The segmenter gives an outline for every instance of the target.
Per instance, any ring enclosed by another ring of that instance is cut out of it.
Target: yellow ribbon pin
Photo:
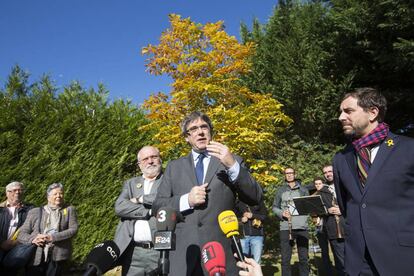
[[[64,216],[67,216],[67,208],[63,209],[63,212]]]
[[[394,145],[394,141],[392,139],[388,139],[386,142],[389,148],[390,147]]]
[[[141,185],[143,184],[139,183],[135,186],[139,189],[143,186]]]

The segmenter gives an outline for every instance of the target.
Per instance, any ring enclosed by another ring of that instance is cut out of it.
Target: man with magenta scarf
[[[384,122],[387,100],[374,88],[358,88],[345,95],[340,106],[340,114],[339,118],[345,135],[350,138],[350,143],[344,150],[336,154],[333,161],[335,186],[340,210],[346,221],[345,228],[345,269],[348,275],[412,275],[412,262],[414,254],[414,139],[397,135],[389,131],[389,126]]]

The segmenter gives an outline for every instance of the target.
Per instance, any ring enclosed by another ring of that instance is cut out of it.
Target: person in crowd
[[[143,175],[125,181],[121,192],[115,203],[115,211],[120,220],[115,235],[115,242],[120,249],[121,254],[119,262],[122,266],[122,275],[151,275],[152,272],[155,276],[158,265],[159,252],[153,249],[153,235],[156,230],[155,218],[151,213],[151,208],[156,194],[162,178],[162,162],[158,148],[151,146],[144,146],[137,154],[138,165]]]
[[[389,131],[389,126],[384,122],[387,104],[385,97],[373,88],[366,87],[353,90],[344,96],[340,105],[340,114],[339,118],[344,134],[350,139],[350,143],[342,151],[337,153],[333,159],[334,181],[341,213],[346,220],[345,255],[345,270],[348,275],[411,275],[413,270],[412,263],[414,252],[414,139],[397,135]]]
[[[64,267],[66,261],[70,259],[72,254],[72,239],[76,234],[78,230],[78,225],[75,207],[64,203],[64,186],[60,183],[53,183],[47,187],[47,204],[38,208],[34,208],[30,210],[24,223],[21,228],[17,238],[19,242],[29,244],[34,244],[38,247],[27,269],[26,275],[45,275],[49,276],[56,275],[62,275]]]
[[[332,165],[325,165],[322,170],[325,179],[327,184],[325,184],[323,189],[324,193],[322,197],[325,205],[328,209],[328,215],[324,219],[324,233],[328,238],[332,251],[334,257],[336,274],[339,276],[341,275],[345,275],[344,262],[345,255],[344,251],[345,249],[345,245],[344,241],[345,235],[344,227],[345,221],[340,211],[337,201],[336,193],[334,185],[333,169]]]
[[[334,182],[333,168],[332,165],[328,164],[329,165],[325,165],[322,170],[326,185],[328,186],[328,188],[335,198],[336,198],[336,194]],[[336,210],[340,211],[339,208],[339,207],[337,207],[338,209]]]
[[[329,254],[329,246],[327,234],[324,230],[324,223],[325,225],[324,217],[320,216],[312,217],[316,220],[315,223],[316,236],[321,250],[322,266],[324,275],[332,275],[332,265]],[[323,179],[319,177],[316,177],[313,182],[314,182],[314,186],[316,190],[313,194],[314,195],[320,194],[327,190],[327,186],[323,183]]]
[[[30,209],[33,208],[34,205],[23,202],[24,196],[24,183],[15,181],[8,184],[5,189],[6,193],[6,200],[0,204],[0,260],[3,260],[7,254],[13,254],[11,250],[18,244],[17,237],[20,228],[24,222]],[[16,273],[16,270],[12,268],[5,268],[0,261],[0,272],[5,275],[7,274],[12,275]]]
[[[263,276],[262,270],[260,264],[259,264],[253,259],[246,257],[244,258],[244,262],[238,261],[236,265],[242,269],[239,271],[239,275],[244,276]],[[247,272],[246,270],[247,268]]]
[[[238,200],[236,204],[235,212],[240,221],[241,229],[239,229],[243,238],[240,240],[241,242],[243,253],[247,256],[252,256],[255,261],[260,264],[264,241],[264,223],[267,217],[267,211],[263,201],[259,202],[259,205],[250,206]]]
[[[291,263],[292,249],[296,242],[299,259],[299,275],[304,276],[309,274],[308,255],[308,244],[309,240],[308,225],[308,216],[299,215],[294,205],[293,198],[309,195],[308,189],[302,187],[300,181],[296,178],[295,169],[288,167],[284,170],[285,182],[277,192],[273,204],[273,212],[281,219],[280,226],[281,265],[282,276],[291,276]]]
[[[212,241],[219,241],[223,246],[226,254],[227,270],[227,275],[237,275],[236,261],[233,257],[230,239],[227,239],[220,229],[217,222],[218,215],[225,210],[234,210],[236,195],[244,202],[250,205],[257,205],[262,199],[262,189],[253,178],[241,158],[233,154],[227,146],[218,142],[212,141],[213,127],[209,117],[203,113],[197,111],[190,114],[183,119],[181,126],[182,134],[193,150],[186,156],[169,162],[153,206],[153,214],[161,207],[171,207],[177,211],[178,221],[176,228],[176,249],[170,252],[170,275],[208,275],[207,272],[203,272],[200,255],[200,250],[205,243]]]
[[[329,241],[334,256],[336,275],[345,275],[344,268],[344,221],[342,215],[335,215],[333,209],[338,208],[336,199],[333,194],[329,188],[329,186],[323,183],[323,179],[318,177],[319,178],[315,178],[315,185],[318,190],[317,194],[321,196],[323,203],[327,209],[328,213],[321,217],[322,225],[322,230],[324,235]],[[327,275],[331,275],[332,273],[331,267],[327,268],[326,266],[326,262],[323,262]],[[330,264],[328,251],[326,254]]]

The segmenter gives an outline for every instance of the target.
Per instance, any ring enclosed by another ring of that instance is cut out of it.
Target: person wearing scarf
[[[349,276],[364,275],[411,275],[413,270],[411,262],[414,255],[414,139],[394,134],[384,121],[386,112],[386,99],[374,88],[359,88],[345,95],[341,103],[339,121],[341,122],[344,134],[350,139],[349,145],[342,151],[336,154],[333,161],[335,187],[340,210],[346,221],[345,226],[345,271]]]
[[[64,196],[63,185],[59,183],[53,183],[47,189],[47,199],[48,203],[39,210],[39,208],[35,208],[29,211],[27,218],[21,229],[18,238],[19,242],[36,244],[37,248],[36,252],[27,270],[26,275],[32,276],[43,275],[51,276],[58,275],[62,275],[65,261],[70,259],[72,252],[72,239],[78,231],[78,223],[75,208],[64,204]]]

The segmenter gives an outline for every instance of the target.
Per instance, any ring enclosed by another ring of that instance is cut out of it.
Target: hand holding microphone
[[[205,270],[209,272],[209,276],[225,276],[225,266],[226,268],[225,255],[224,250],[221,244],[215,241],[209,242],[204,245],[201,252],[201,257]]]
[[[244,271],[239,271],[239,275],[242,276],[263,276],[262,269],[261,271],[261,267],[254,259],[248,258],[246,257],[244,261],[245,262],[238,261],[236,265],[239,267],[244,269]]]
[[[234,212],[230,210],[226,210],[226,211],[221,212],[218,217],[218,219],[219,225],[222,231],[226,236],[226,237],[231,239],[233,248],[236,254],[237,254],[237,258],[241,261],[244,261],[244,257],[241,246],[240,241],[238,237],[239,233],[238,228],[238,221],[236,216]]]

